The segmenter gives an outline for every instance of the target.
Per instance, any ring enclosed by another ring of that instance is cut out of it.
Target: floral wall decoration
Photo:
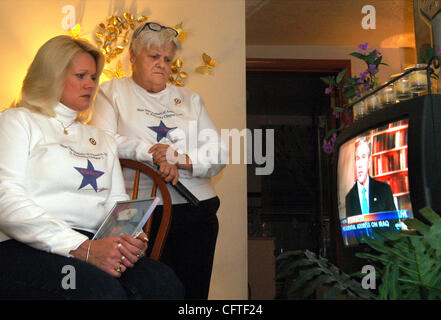
[[[183,65],[183,59],[179,57],[174,60],[172,64],[171,69],[172,72],[169,79],[169,83],[171,83],[175,85],[180,87],[184,86],[184,81],[182,81],[188,77],[186,76],[188,76],[186,72],[182,71]]]
[[[125,12],[122,16],[114,15],[107,18],[105,23],[100,23],[97,27],[98,30],[95,34],[95,42],[100,49],[104,56],[106,63],[109,63],[123,52],[126,46],[128,46],[131,33],[139,24],[146,22],[148,18],[142,15],[135,19],[132,13]]]
[[[135,20],[133,13],[125,12],[121,15],[113,15],[107,18],[105,22],[99,23],[96,29],[94,41],[105,57],[105,67],[102,73],[109,79],[118,78],[122,78],[126,76],[120,58],[117,62],[113,71],[109,66],[113,60],[121,55],[129,44],[131,33],[138,25],[147,21],[149,19],[143,15],[138,16]]]

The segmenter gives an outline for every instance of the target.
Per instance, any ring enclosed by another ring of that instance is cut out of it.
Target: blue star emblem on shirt
[[[159,142],[162,138],[166,138],[169,131],[171,131],[177,128],[178,127],[171,128],[167,127],[161,120],[159,126],[154,127],[156,126],[148,127],[148,128],[156,132],[157,134],[157,142]]]
[[[81,189],[90,184],[97,193],[97,181],[96,181],[100,176],[104,174],[105,173],[94,169],[93,164],[88,160],[87,168],[84,168],[74,167],[83,177],[83,179],[79,188],[77,189]]]

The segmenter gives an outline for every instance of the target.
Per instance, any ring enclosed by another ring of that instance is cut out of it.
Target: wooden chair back
[[[149,176],[154,182],[150,196],[156,198],[158,187],[161,195],[157,197],[161,197],[163,204],[163,209],[162,216],[158,231],[154,241],[150,237],[151,225],[152,227],[153,214],[144,227],[144,232],[146,233],[153,245],[149,258],[156,260],[159,260],[165,243],[170,226],[171,221],[172,205],[170,194],[164,181],[154,169],[138,161],[127,159],[120,159],[121,168],[130,168],[135,170],[135,175],[131,197],[132,201],[138,199],[138,195],[140,176],[142,174]]]

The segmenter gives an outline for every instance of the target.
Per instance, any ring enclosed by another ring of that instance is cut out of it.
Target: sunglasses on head
[[[138,35],[147,28],[150,30],[154,31],[159,32],[163,29],[164,29],[172,33],[174,36],[175,38],[178,34],[178,32],[174,29],[170,27],[164,26],[158,23],[152,22],[148,22],[142,27],[138,33]]]

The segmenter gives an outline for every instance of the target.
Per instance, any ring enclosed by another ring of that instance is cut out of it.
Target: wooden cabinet
[[[250,300],[270,300],[275,299],[276,295],[275,270],[275,257],[274,253],[275,249],[275,238],[253,237],[248,238],[248,276],[250,296],[249,297]]]
[[[408,119],[394,122],[374,130],[370,137],[372,153],[372,170],[371,175],[376,180],[388,183],[391,187],[396,203],[398,209],[411,209],[409,192],[408,171]]]

